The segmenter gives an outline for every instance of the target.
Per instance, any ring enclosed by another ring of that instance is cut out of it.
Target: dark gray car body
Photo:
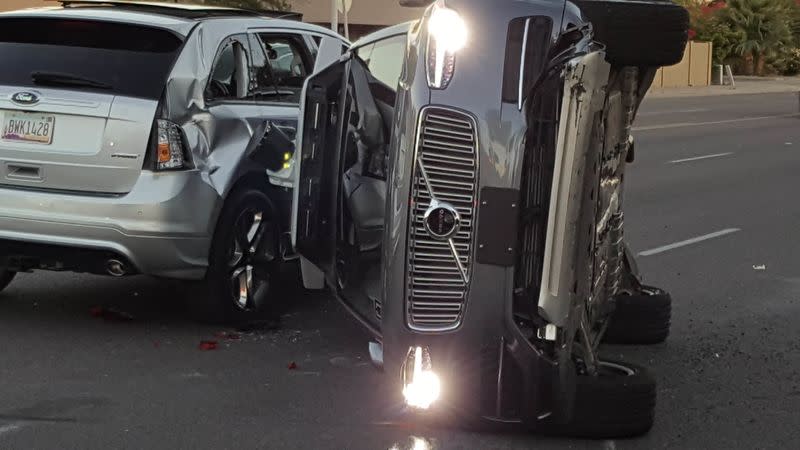
[[[453,78],[446,90],[430,88],[427,82],[426,53],[428,11],[420,22],[409,24],[403,70],[395,93],[370,76],[363,61],[353,53],[308,81],[305,94],[297,196],[295,241],[298,251],[320,268],[344,305],[382,343],[384,367],[391,377],[399,376],[411,346],[427,347],[444,385],[441,402],[450,410],[495,421],[535,424],[548,417],[567,421],[573,401],[575,368],[570,358],[572,340],[585,313],[600,323],[608,298],[624,290],[630,267],[625,265],[621,207],[624,165],[631,151],[630,124],[655,71],[612,67],[604,61],[603,47],[592,40],[591,26],[573,3],[557,0],[494,1],[450,0],[445,5],[459,13],[472,32],[468,45],[457,53]],[[352,199],[357,193],[384,188],[385,198],[373,194],[360,202],[383,204],[382,241],[375,245],[360,223]],[[435,210],[432,199],[449,204],[457,211],[459,225],[444,240],[434,236],[427,219]],[[373,180],[349,187],[353,167],[361,175]],[[386,171],[364,169],[383,156]]]

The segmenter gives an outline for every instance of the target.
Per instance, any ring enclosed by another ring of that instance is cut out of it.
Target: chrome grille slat
[[[435,149],[437,148],[452,151],[462,151],[465,153],[469,154],[470,151],[474,151],[474,145],[459,144],[449,143],[432,139],[423,139],[423,146],[429,146]]]
[[[459,119],[454,117],[450,115],[451,114],[448,110],[444,115],[435,113],[428,112],[427,119],[441,123],[446,123],[452,126],[455,126],[467,128],[473,130],[472,120]]]
[[[478,154],[476,128],[473,120],[463,113],[433,107],[423,110],[419,125],[415,163],[412,175],[411,204],[408,249],[407,317],[409,326],[422,330],[443,330],[455,328],[461,322],[471,271],[477,194]],[[452,248],[450,242],[433,239],[426,230],[423,217],[433,199],[451,204],[460,215],[460,230],[451,238]]]
[[[428,125],[425,130],[427,136],[432,136],[447,139],[451,139],[463,141],[470,144],[474,142],[474,139],[471,133],[467,133],[459,131],[451,130],[444,129]]]

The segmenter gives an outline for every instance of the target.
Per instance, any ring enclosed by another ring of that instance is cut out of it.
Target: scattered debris
[[[240,334],[236,332],[220,331],[216,333],[215,332],[215,337],[220,339],[229,340],[241,340],[241,334]]]
[[[760,265],[753,265],[753,269],[758,271],[762,271],[766,270],[766,265],[762,264]]]
[[[89,313],[94,317],[102,318],[107,321],[112,322],[129,322],[134,320],[134,318],[131,314],[111,308],[107,309],[99,306],[95,306],[90,308]]]
[[[272,331],[278,329],[280,325],[280,319],[276,318],[272,319],[268,319],[250,322],[238,328],[237,331],[241,333],[250,333],[268,331]]]
[[[196,371],[190,373],[182,374],[181,377],[186,378],[207,378],[207,375],[204,374]]]
[[[287,368],[290,370],[295,370],[298,368],[297,364],[293,361],[287,365]]]
[[[200,342],[199,346],[199,350],[204,351],[216,350],[218,346],[218,342],[216,341],[205,340]]]
[[[342,356],[336,356],[338,357],[334,357],[329,360],[332,365],[338,367],[344,368],[348,368],[353,366],[353,362],[350,358]]]

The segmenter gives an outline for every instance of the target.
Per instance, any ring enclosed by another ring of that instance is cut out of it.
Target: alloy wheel
[[[257,309],[263,302],[269,290],[271,279],[269,267],[275,256],[267,253],[263,244],[268,243],[273,236],[273,229],[267,216],[263,211],[255,209],[247,209],[241,212],[234,223],[232,240],[228,256],[228,272],[230,276],[230,291],[233,302],[239,309],[247,311]]]

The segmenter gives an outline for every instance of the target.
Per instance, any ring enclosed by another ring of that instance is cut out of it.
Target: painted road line
[[[674,110],[656,111],[652,111],[642,112],[636,115],[642,117],[659,115],[672,114],[681,114],[703,112],[707,112],[712,111],[711,109],[701,108],[696,109]]]
[[[660,247],[644,251],[639,253],[638,256],[649,256],[658,254],[679,248],[691,245],[737,232],[742,231],[737,228],[729,228],[712,233],[667,245]]]
[[[698,122],[693,122],[677,123],[636,127],[633,128],[634,131],[644,131],[670,129],[674,128],[691,127],[725,124],[764,120],[785,118],[800,117],[800,113],[793,113],[791,114],[777,115],[767,116],[749,117],[734,119],[716,121]]]
[[[714,154],[695,157],[675,160],[667,162],[670,164],[674,164],[688,162],[701,160],[721,157],[731,155],[734,153],[732,152],[726,152],[724,153]]]

